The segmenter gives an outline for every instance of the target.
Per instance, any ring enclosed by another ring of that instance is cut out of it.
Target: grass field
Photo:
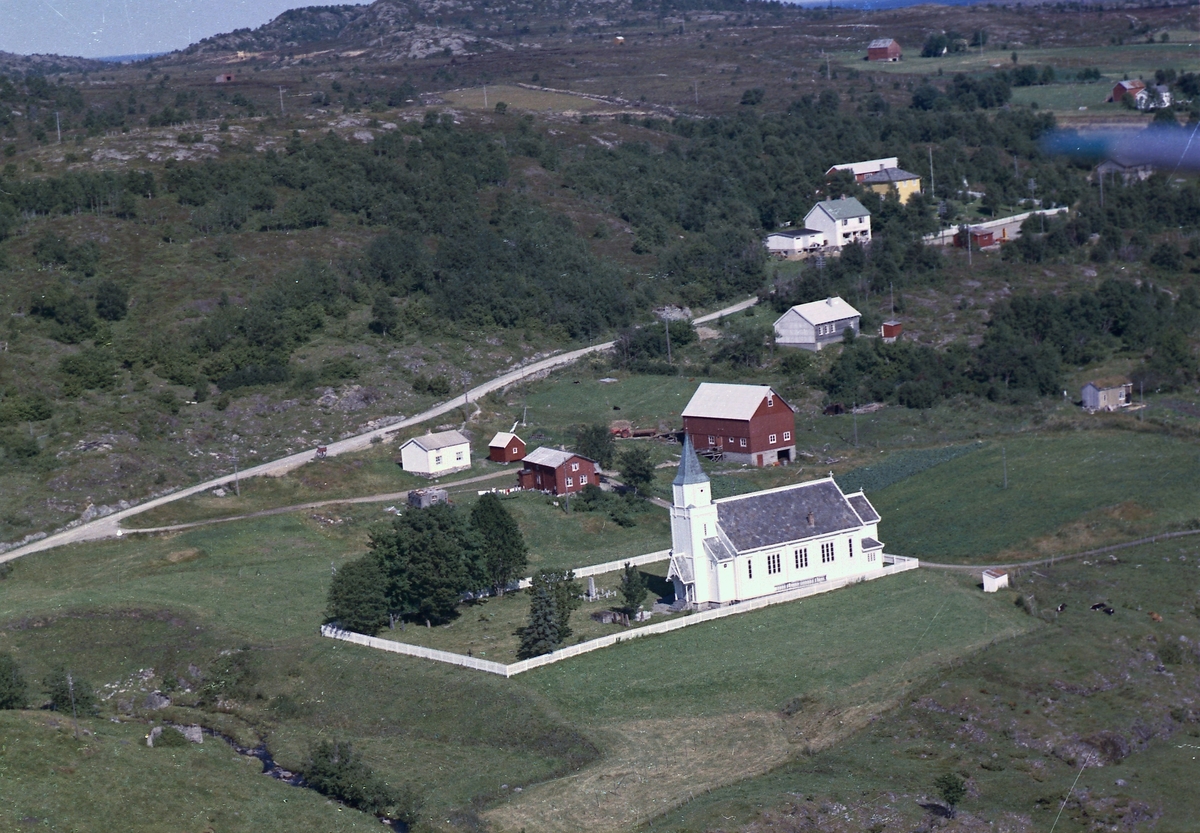
[[[1200,551],[1194,538],[1122,552],[1119,559],[1061,565],[1021,574],[1016,589],[1037,599],[1052,624],[984,650],[965,662],[946,665],[909,693],[901,707],[885,714],[852,739],[824,752],[795,760],[766,775],[701,796],[643,826],[658,831],[735,830],[756,820],[762,829],[806,829],[805,822],[847,829],[911,830],[931,820],[920,803],[939,803],[932,781],[949,770],[967,779],[970,793],[959,812],[966,830],[979,823],[1015,830],[1049,830],[1065,798],[1070,796],[1056,830],[1080,831],[1157,819],[1156,829],[1189,830],[1200,811],[1200,798],[1193,789],[1200,732],[1189,704],[1196,686],[1199,657],[1191,648],[1200,630],[1194,610],[1200,585]],[[1104,737],[1130,740],[1134,735],[1145,739],[1120,751],[1120,740],[1106,755],[1098,749]],[[1116,611],[1112,617],[1087,609],[1095,601],[1107,601]],[[1009,607],[1017,592],[993,596],[996,607]],[[1169,644],[1185,646],[1172,654]]]
[[[521,110],[562,112],[566,111],[585,112],[596,110],[611,110],[612,106],[586,97],[564,93],[535,90],[509,85],[500,85],[451,91],[441,94],[446,101],[454,105],[479,110],[491,110],[502,101],[510,107]]]

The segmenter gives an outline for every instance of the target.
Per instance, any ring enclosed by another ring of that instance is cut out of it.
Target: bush
[[[352,808],[398,820],[408,824],[414,823],[421,803],[411,789],[395,790],[372,770],[355,751],[351,744],[334,740],[321,742],[312,748],[302,770],[307,786]]]
[[[344,564],[333,577],[327,599],[326,622],[338,622],[341,628],[370,636],[374,635],[389,621],[387,600],[384,590],[385,577],[377,558],[369,555]]]
[[[161,733],[154,740],[154,747],[180,748],[189,746],[190,742],[183,733],[174,727],[164,726]]]
[[[16,709],[25,708],[27,697],[27,688],[26,683],[14,658],[8,654],[0,654],[0,709]]]
[[[108,351],[94,348],[89,348],[72,355],[61,357],[59,364],[59,369],[64,378],[64,393],[69,396],[75,396],[87,389],[108,390],[114,386],[117,367],[116,361]]]
[[[98,704],[91,684],[68,670],[59,667],[43,678],[43,684],[48,693],[53,711],[86,715],[95,714],[98,710]]]

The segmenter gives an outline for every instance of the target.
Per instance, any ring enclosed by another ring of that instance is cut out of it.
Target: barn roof
[[[898,167],[898,157],[890,157],[851,163],[836,164],[827,170],[826,176],[830,176],[839,171],[849,171],[857,176],[872,172]]]
[[[515,440],[523,443],[517,435],[507,432],[498,432],[489,443],[489,447],[507,447],[509,443]]]
[[[410,439],[404,445],[415,443],[427,452],[462,444],[469,444],[469,439],[456,430],[432,433]]]
[[[862,527],[863,523],[832,477],[819,480],[715,501],[720,528],[739,552],[825,536]],[[813,519],[810,527],[808,520],[810,513]]]
[[[572,458],[577,457],[594,462],[587,458],[573,452],[547,447],[539,447],[525,456],[521,462],[542,466],[557,468]]]
[[[872,40],[868,45],[868,49],[885,49],[896,42],[891,38],[881,38]]]
[[[772,397],[781,402],[791,411],[790,406],[779,397],[769,385],[745,385],[714,383],[701,383],[682,413],[683,417],[698,417],[740,420],[750,420],[765,398]]]
[[[813,325],[818,325],[860,316],[860,312],[839,297],[835,296],[822,301],[816,301],[794,306],[787,312],[794,312]]]

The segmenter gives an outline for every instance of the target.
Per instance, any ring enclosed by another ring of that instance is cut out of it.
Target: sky
[[[0,51],[22,54],[49,53],[92,58],[171,51],[182,48],[205,37],[242,28],[253,28],[268,22],[286,9],[313,5],[358,4],[358,0],[0,0]]]

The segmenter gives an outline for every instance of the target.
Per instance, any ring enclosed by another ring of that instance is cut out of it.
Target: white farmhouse
[[[830,199],[817,203],[806,216],[804,222],[805,228],[823,232],[829,246],[840,248],[851,243],[867,244],[871,239],[871,214],[855,197],[843,197],[836,200]]]
[[[827,582],[871,573],[884,567],[883,545],[877,539],[878,514],[862,492],[845,495],[832,477],[713,501],[708,477],[703,471],[690,440],[686,437],[678,474],[673,482],[672,545],[669,573],[677,601],[685,601],[689,608],[702,610]]]
[[[806,253],[820,250],[827,245],[827,238],[824,232],[806,228],[773,232],[768,234],[765,243],[769,253],[778,257],[789,259],[797,258]]]
[[[783,346],[792,346],[815,351],[828,344],[842,341],[844,330],[851,329],[857,334],[860,327],[861,313],[839,297],[832,297],[827,299],[794,306],[774,322],[775,344]]]
[[[470,450],[470,441],[457,430],[431,433],[408,440],[401,447],[401,464],[404,471],[427,476],[437,476],[471,467]]]

